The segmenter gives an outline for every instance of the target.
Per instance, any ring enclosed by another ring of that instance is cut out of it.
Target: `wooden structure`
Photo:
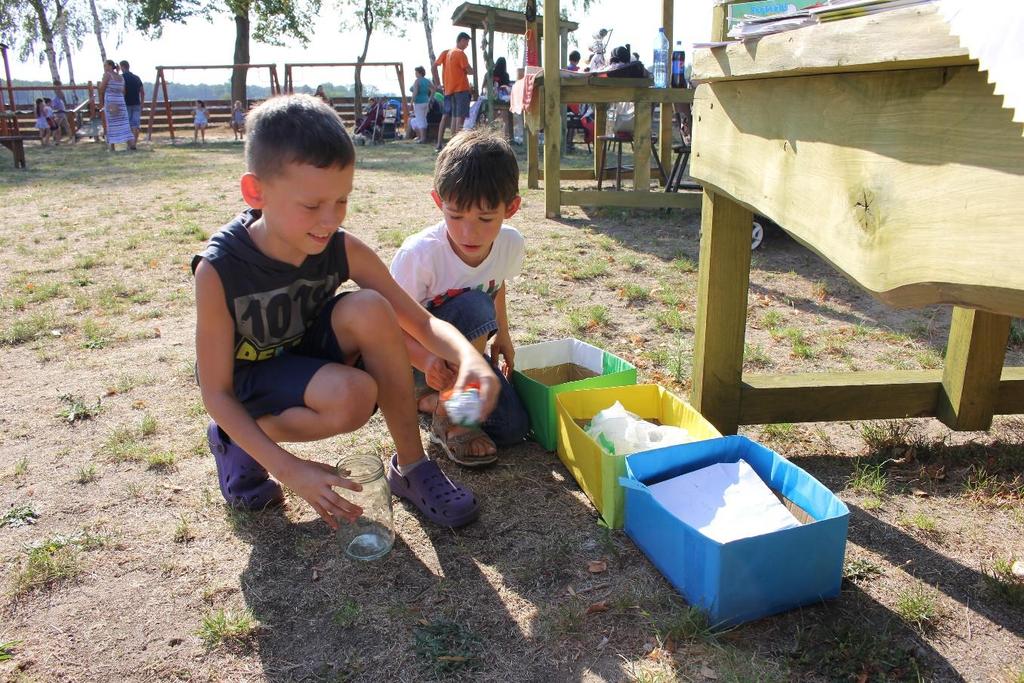
[[[493,53],[495,32],[514,35],[524,35],[527,30],[524,13],[480,4],[465,2],[454,9],[452,16],[452,25],[470,29],[473,76],[473,92],[479,93],[477,46],[477,31],[481,30],[486,38],[486,47],[484,57],[486,69],[484,83],[491,83],[494,63]],[[568,34],[578,29],[578,23],[565,19],[558,21],[557,32],[561,57],[566,59],[568,46]],[[487,112],[493,121],[494,103],[492,88],[488,88]],[[538,15],[535,24],[539,36],[543,36],[542,16]],[[560,15],[556,10],[555,15]]]
[[[692,404],[723,433],[734,433],[740,424],[936,416],[955,430],[988,430],[994,414],[1024,413],[1024,368],[1003,368],[1011,316],[1024,316],[1024,275],[1019,256],[1024,230],[1024,140],[1008,109],[930,4],[769,35],[756,41],[697,51],[693,76],[697,82],[692,174],[704,187]],[[763,214],[881,301],[902,308],[939,304],[955,305],[943,370],[899,371],[742,376],[750,258],[749,229],[752,211]],[[724,6],[717,6],[715,41],[723,37]]]
[[[672,156],[672,104],[692,101],[693,92],[685,89],[653,88],[645,79],[603,79],[594,77],[562,76],[556,79],[548,77],[542,78],[534,95],[543,108],[541,126],[545,131],[543,175],[539,171],[537,131],[527,127],[528,187],[537,188],[539,179],[544,179],[545,213],[548,218],[558,217],[562,205],[593,206],[614,206],[644,208],[697,208],[702,197],[697,192],[650,193],[650,147],[648,143],[652,127],[651,103],[660,107],[658,133],[659,157],[670,165]],[[634,141],[634,187],[633,192],[561,191],[561,179],[596,179],[599,168],[591,170],[560,169],[565,103],[592,103],[596,104],[595,136],[604,135],[606,104],[621,101],[635,102]],[[548,0],[545,4],[543,53],[543,63],[555,66],[562,64],[557,37],[560,8],[558,0]],[[673,0],[662,0],[662,25],[672,45]]]
[[[408,126],[411,109],[409,105],[409,99],[404,86],[404,67],[402,63],[396,62],[364,62],[361,67],[394,67],[399,85],[399,95],[402,106],[402,120],[403,126]],[[290,94],[294,92],[293,69],[298,68],[345,67],[356,67],[361,65],[354,62],[346,62],[342,63],[285,63],[284,68],[284,77],[285,83],[284,92]],[[363,114],[357,111],[355,113],[356,121]]]
[[[281,90],[277,74],[276,64],[270,64],[246,64],[157,66],[157,70],[153,85],[147,133],[147,140],[152,140],[153,127],[157,104],[158,91],[162,93],[164,100],[164,106],[168,131],[173,142],[175,138],[173,118],[165,73],[166,70],[194,70],[227,69],[237,70],[268,69],[271,96],[281,94]]]
[[[19,131],[13,90],[6,45],[0,43],[0,56],[3,62],[5,83],[0,92],[0,142],[12,152],[15,168],[26,168],[27,164],[24,149],[24,141]],[[4,90],[6,90],[7,103],[6,104]]]

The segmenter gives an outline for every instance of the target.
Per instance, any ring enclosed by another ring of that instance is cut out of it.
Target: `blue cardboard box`
[[[820,482],[773,451],[742,436],[730,436],[634,454],[626,457],[626,474],[620,481],[625,489],[625,531],[684,598],[707,613],[712,627],[727,627],[836,596],[840,589],[848,525],[849,508]],[[714,541],[669,512],[652,495],[647,486],[718,463],[734,463],[743,458],[801,522],[800,526],[724,543]]]

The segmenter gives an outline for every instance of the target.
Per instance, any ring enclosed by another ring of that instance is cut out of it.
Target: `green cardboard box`
[[[512,383],[524,405],[530,418],[532,436],[546,451],[556,450],[558,431],[555,404],[555,395],[567,391],[603,388],[637,384],[637,369],[627,361],[599,348],[576,339],[568,338],[517,347]]]

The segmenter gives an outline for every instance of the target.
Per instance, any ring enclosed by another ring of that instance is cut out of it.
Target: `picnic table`
[[[1003,368],[1011,316],[1024,316],[1024,270],[1019,252],[1024,239],[1024,145],[1022,130],[932,4],[788,31],[741,43],[696,51],[692,175],[704,188],[692,402],[722,433],[734,433],[740,424],[936,416],[955,430],[988,430],[994,414],[1024,413],[1024,368]],[[942,370],[742,375],[750,260],[751,212],[763,214],[879,300],[900,309],[950,303],[955,307]]]

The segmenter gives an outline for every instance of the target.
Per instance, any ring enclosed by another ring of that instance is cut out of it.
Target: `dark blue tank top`
[[[260,210],[248,209],[212,236],[205,250],[193,258],[191,266],[193,274],[201,259],[205,259],[216,269],[224,288],[228,309],[235,323],[234,351],[235,367],[272,358],[297,344],[341,283],[348,279],[348,266],[345,248],[344,230],[338,228],[322,253],[305,258],[301,265],[296,266],[272,259],[261,252],[252,240],[247,228],[261,216]]]

